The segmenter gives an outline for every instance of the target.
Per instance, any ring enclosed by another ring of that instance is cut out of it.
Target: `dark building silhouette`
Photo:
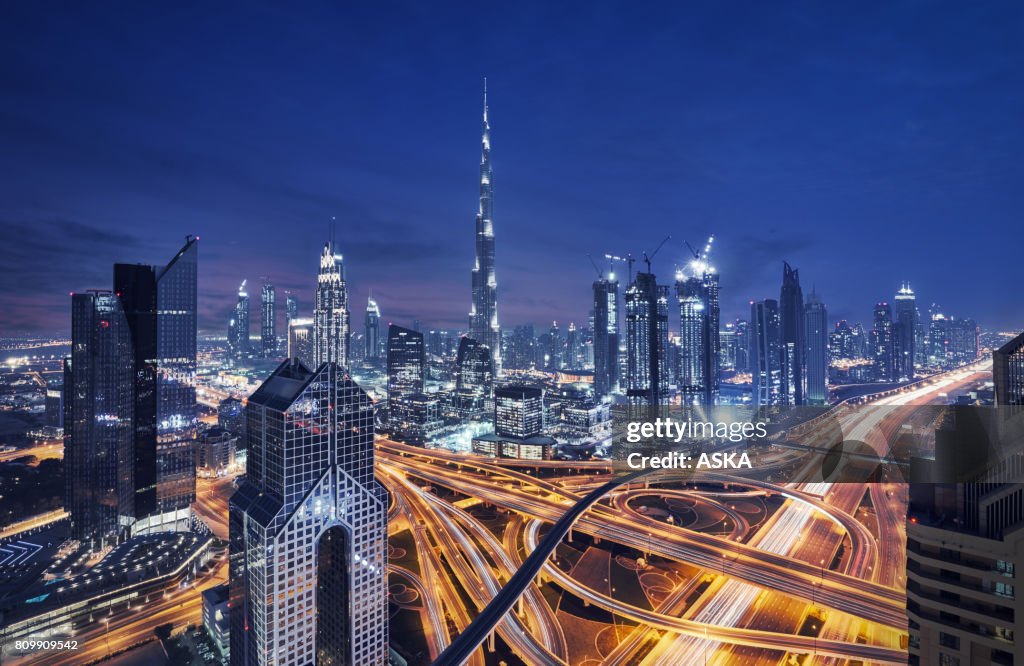
[[[110,292],[94,291],[72,295],[72,351],[65,363],[66,415],[64,430],[64,462],[66,473],[66,507],[71,516],[71,536],[94,550],[128,535],[135,518],[133,472],[134,408],[134,370],[131,335],[119,299]]]
[[[1024,406],[1024,333],[1021,333],[993,352],[993,377],[995,388],[995,398],[997,406]]]
[[[788,263],[784,261],[782,286],[780,292],[779,309],[781,332],[780,344],[782,372],[782,405],[805,405],[804,392],[805,388],[804,375],[804,305],[798,270],[792,268]]]
[[[770,299],[751,303],[750,336],[750,361],[752,377],[753,400],[756,407],[779,405],[783,404],[782,385],[782,360],[780,315],[777,301]]]
[[[806,404],[821,406],[827,404],[828,392],[827,388],[828,354],[828,335],[826,306],[817,293],[812,289],[805,305],[804,313],[806,384]]]
[[[114,290],[120,299],[131,334],[135,375],[134,446],[135,532],[189,529],[190,505],[195,499],[194,445],[197,437],[196,366],[197,336],[197,284],[198,238],[189,237],[186,243],[166,266],[158,267],[136,264],[115,264],[114,269]]]

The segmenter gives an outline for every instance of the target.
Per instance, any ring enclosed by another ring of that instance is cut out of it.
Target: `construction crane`
[[[628,259],[605,253],[604,258],[608,260],[608,279],[612,278],[614,274],[614,262],[620,262],[627,263]],[[605,276],[592,256],[588,254],[588,260],[589,258],[593,267],[594,267],[599,279],[604,279]]]
[[[651,271],[653,258],[657,254],[667,241],[671,239],[671,236],[666,236],[659,244],[654,251],[649,254],[645,251],[643,254],[643,259],[647,266],[647,272],[650,273]]]
[[[714,236],[710,235],[704,247],[702,252],[698,252],[688,241],[684,241],[685,245],[694,256],[694,261],[692,265],[696,269],[705,270],[712,247]]]

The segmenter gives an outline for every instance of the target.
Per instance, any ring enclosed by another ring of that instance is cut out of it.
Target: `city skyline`
[[[495,196],[501,326],[584,323],[592,303],[589,255],[641,253],[672,233],[653,270],[666,276],[687,259],[682,241],[716,235],[716,264],[722,275],[722,322],[744,315],[750,301],[776,296],[765,288],[786,260],[822,295],[832,318],[870,324],[872,304],[892,300],[903,280],[915,287],[922,310],[934,300],[947,312],[998,328],[1018,325],[1016,296],[948,270],[948,257],[956,247],[955,267],[984,266],[994,286],[1011,280],[1011,248],[980,239],[1008,228],[1019,205],[1017,154],[1022,137],[1006,116],[1020,100],[1018,48],[984,11],[925,25],[899,46],[894,39],[914,16],[909,8],[878,10],[887,26],[858,61],[816,33],[864,28],[866,18],[807,12],[759,17],[809,48],[817,58],[787,58],[787,48],[747,24],[721,28],[688,46],[643,37],[626,19],[624,61],[614,68],[582,32],[569,31],[563,46],[548,45],[543,38],[569,18],[552,9],[548,28],[528,28],[518,22],[494,34],[475,60],[452,63],[476,38],[432,65],[357,39],[341,48],[306,23],[290,23],[297,36],[309,37],[310,51],[289,61],[282,52],[252,56],[260,66],[279,66],[287,89],[278,96],[225,64],[187,81],[136,39],[175,31],[139,14],[126,17],[139,32],[119,46],[120,59],[110,67],[96,67],[110,52],[71,30],[72,17],[59,16],[30,40],[13,35],[7,42],[22,65],[8,85],[12,100],[4,130],[2,229],[25,242],[14,244],[0,271],[5,284],[32,285],[0,295],[5,314],[2,334],[67,332],[66,293],[109,284],[109,264],[126,259],[156,261],[167,244],[193,232],[203,237],[208,258],[200,275],[200,329],[218,335],[242,278],[256,285],[261,276],[299,297],[302,316],[309,316],[314,286],[307,267],[338,217],[338,251],[345,255],[352,303],[364,303],[371,288],[386,322],[461,330],[465,328],[479,135],[480,85],[488,75],[498,188]],[[479,21],[497,25],[500,14],[485,12],[462,27],[447,26],[440,17],[420,16],[430,35],[402,27],[397,33],[427,48],[438,35],[459,36]],[[243,50],[277,18],[268,9],[234,39]],[[697,31],[711,10],[683,20],[669,13],[665,21],[677,30]],[[332,70],[332,59],[359,56],[364,70]],[[289,64],[330,55],[301,75]],[[187,62],[187,43],[171,51],[166,60]],[[612,20],[599,14],[586,17],[588,31]],[[352,25],[376,25],[382,16],[357,16]],[[236,117],[238,99],[254,110],[251,118]],[[322,96],[327,81],[335,81],[345,92]],[[700,55],[707,71],[684,64]],[[606,75],[595,81],[583,62]],[[298,112],[309,122],[288,122]]]

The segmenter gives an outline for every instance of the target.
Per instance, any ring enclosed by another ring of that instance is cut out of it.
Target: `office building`
[[[993,378],[995,389],[995,400],[997,406],[1024,406],[1024,333],[1021,333],[993,352]]]
[[[324,363],[335,363],[345,369],[349,368],[350,316],[347,285],[344,270],[343,257],[335,252],[332,240],[325,244],[321,254],[316,293],[313,323],[313,366],[318,367]]]
[[[236,449],[239,437],[234,433],[217,426],[205,430],[200,436],[196,448],[196,472],[198,477],[211,478],[226,474],[235,463]]]
[[[262,286],[261,295],[261,349],[263,357],[272,358],[277,355],[278,345],[276,329],[276,290],[272,284],[266,283]]]
[[[804,319],[806,379],[806,402],[810,405],[822,406],[828,403],[827,379],[828,367],[828,335],[826,306],[813,288],[805,304]]]
[[[52,428],[63,428],[64,424],[64,387],[62,383],[55,383],[49,382],[46,388],[45,395],[44,411],[45,425]]]
[[[230,624],[229,618],[230,614],[229,589],[228,584],[222,584],[202,591],[202,624],[210,640],[221,659],[228,659]]]
[[[381,315],[379,307],[377,303],[373,298],[371,293],[368,299],[365,315],[364,326],[364,356],[367,361],[374,362],[380,359],[382,351],[383,343],[380,333],[380,319]]]
[[[750,359],[752,378],[752,399],[756,407],[780,405],[784,404],[782,377],[781,326],[778,302],[772,299],[751,303],[750,338]]]
[[[139,534],[158,531],[184,531],[190,528],[191,506],[195,499],[195,470],[194,453],[198,421],[196,392],[198,239],[190,236],[185,244],[166,266],[150,266],[138,264],[115,264],[114,269],[114,291],[119,297],[131,332],[135,375],[134,508],[137,518],[132,530]],[[239,301],[239,313],[248,323],[248,298],[242,288]],[[240,344],[248,345],[247,327],[242,326]]]
[[[804,392],[805,388],[804,373],[804,308],[802,292],[799,280],[799,272],[784,261],[783,270],[783,280],[780,293],[779,310],[781,329],[780,347],[782,371],[782,400],[785,405],[805,405]]]
[[[872,355],[874,366],[875,380],[879,382],[890,382],[895,381],[895,364],[893,348],[892,313],[888,303],[882,302],[876,305],[874,310],[872,334]]]
[[[363,665],[385,666],[388,654],[387,544],[387,492],[374,478],[374,409],[369,397],[338,364],[329,361],[313,372],[293,358],[281,364],[250,398],[247,407],[249,447],[247,476],[230,500],[230,663],[249,666]]]
[[[903,283],[895,296],[892,309],[893,325],[893,346],[895,373],[898,381],[909,381],[915,378],[915,365],[919,356],[918,346],[921,329],[915,294],[908,283]]]
[[[286,291],[286,327],[294,319],[298,318],[298,299],[292,294]]]
[[[389,415],[392,423],[399,423],[408,417],[406,398],[413,394],[420,394],[424,392],[425,367],[425,347],[422,333],[391,324],[388,329],[387,354],[387,386]]]
[[[494,433],[475,437],[472,443],[474,453],[495,457],[538,460],[548,460],[552,458],[556,442],[553,438],[543,435],[544,417],[543,390],[538,387],[516,385],[495,389]]]
[[[1024,641],[1020,640],[1021,619],[1024,615],[1024,595],[1017,594],[1017,574],[1024,560],[1024,486],[1014,483],[912,483],[907,530],[907,612],[909,624],[909,647],[908,664],[915,665],[1024,664]]]
[[[66,412],[64,435],[64,462],[66,473],[66,507],[70,515],[71,537],[94,549],[111,544],[128,535],[135,518],[134,503],[135,498],[133,452],[135,427],[134,368],[131,334],[119,299],[110,292],[94,291],[72,295],[72,345],[70,358],[65,362]]]
[[[250,332],[250,302],[247,287],[247,281],[243,280],[239,288],[236,303],[229,323],[228,338],[229,349],[234,356],[242,356],[247,354],[251,351]]]
[[[494,375],[493,356],[487,346],[469,337],[462,337],[460,341],[455,364],[455,392],[453,396],[454,407],[462,417],[480,417],[493,408],[493,387]]]
[[[680,328],[677,377],[677,382],[684,404],[704,404],[705,384],[705,356],[709,351],[706,344],[707,314],[702,280],[696,276],[688,277],[678,276],[676,286],[680,317]]]
[[[594,361],[594,393],[597,398],[602,398],[617,391],[619,382],[618,363],[619,333],[619,308],[618,299],[619,283],[614,272],[609,270],[607,274],[594,282],[592,287],[594,303],[593,315],[594,341],[593,347]]]
[[[295,318],[289,322],[287,353],[289,358],[297,358],[308,367],[313,367],[315,363],[315,352],[313,338],[314,320],[310,318]]]
[[[626,381],[626,392],[631,404],[652,407],[663,404],[667,398],[668,382],[668,370],[666,362],[668,342],[667,287],[657,285],[655,275],[651,273],[637,273],[634,281],[625,292],[627,366]]]
[[[483,114],[481,159],[479,172],[480,178],[479,205],[476,221],[475,243],[476,257],[471,279],[472,291],[472,303],[469,318],[469,337],[487,347],[492,355],[492,363],[494,374],[500,373],[502,365],[501,354],[501,336],[497,308],[497,284],[495,272],[495,242],[493,220],[493,176],[490,154],[491,149],[486,86],[485,80]]]
[[[247,440],[246,436],[244,403],[237,398],[229,397],[219,403],[217,409],[217,424],[219,428],[237,436],[236,451],[244,451]]]
[[[513,385],[495,389],[495,434],[505,437],[526,438],[542,434],[544,423],[543,390],[537,387],[517,385]]]

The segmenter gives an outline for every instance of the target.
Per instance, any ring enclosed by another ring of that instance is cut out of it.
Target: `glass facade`
[[[247,406],[249,449],[247,477],[230,500],[231,663],[251,665],[359,664],[382,665],[388,661],[387,566],[387,492],[374,480],[373,407],[368,395],[335,364],[324,364],[314,373],[292,358],[281,365],[250,398]]]
[[[195,493],[194,449],[197,437],[196,366],[197,336],[197,284],[198,250],[197,239],[191,237],[169,264],[161,268],[141,265],[117,264],[114,268],[115,290],[123,306],[132,336],[135,375],[134,468],[136,531],[140,533],[157,530],[186,530]]]
[[[134,498],[132,449],[134,428],[133,367],[131,335],[119,299],[111,292],[91,292],[72,295],[72,356],[65,362],[66,410],[64,457],[67,489],[66,506],[71,515],[71,536],[95,549],[127,535],[134,520],[133,502]]]
[[[387,363],[387,378],[388,406],[391,419],[396,422],[408,419],[408,405],[406,401],[410,395],[424,393],[424,378],[425,356],[424,339],[422,333],[391,324],[388,330]]]

